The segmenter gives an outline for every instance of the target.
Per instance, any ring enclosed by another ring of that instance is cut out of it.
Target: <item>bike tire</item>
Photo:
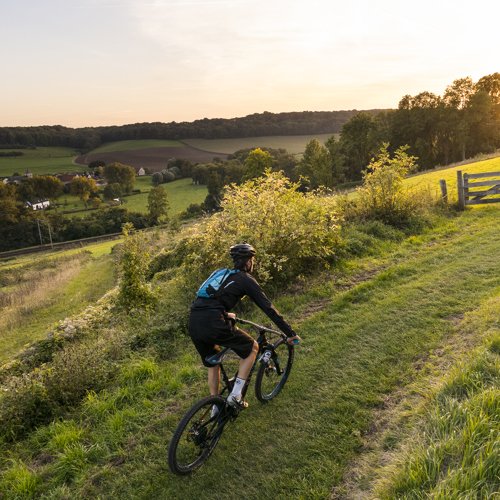
[[[255,394],[257,399],[263,403],[267,403],[272,399],[277,396],[284,386],[290,374],[294,358],[294,347],[286,342],[284,342],[275,347],[275,353],[267,363],[261,364],[257,373],[255,384]],[[282,369],[282,373],[278,372]]]
[[[204,461],[210,456],[217,444],[222,433],[223,427],[218,430],[217,434],[214,433],[219,425],[219,418],[225,411],[226,402],[220,395],[204,397],[190,408],[177,426],[169,446],[168,455],[168,464],[170,469],[175,475],[184,476],[192,473],[203,465]],[[217,416],[211,417],[212,406],[219,408]]]

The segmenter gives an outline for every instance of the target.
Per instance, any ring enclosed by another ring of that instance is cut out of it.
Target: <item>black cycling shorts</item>
[[[234,326],[230,320],[226,320],[222,312],[218,310],[196,309],[192,309],[188,326],[191,338],[197,350],[201,357],[204,366],[209,367],[215,366],[205,361],[205,358],[220,352],[219,346],[228,347],[232,348],[237,355],[243,359],[247,358],[251,354],[254,344],[254,339],[244,331]]]

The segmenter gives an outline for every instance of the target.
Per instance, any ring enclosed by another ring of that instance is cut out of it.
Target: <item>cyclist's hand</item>
[[[234,313],[226,313],[226,316],[228,319],[235,320],[236,316],[236,314]]]
[[[295,345],[300,343],[301,339],[298,335],[295,335],[295,336],[287,338],[287,343],[291,345]]]

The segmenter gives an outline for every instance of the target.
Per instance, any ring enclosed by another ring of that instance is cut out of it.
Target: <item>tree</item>
[[[121,185],[117,182],[112,184],[107,184],[104,188],[104,199],[107,200],[120,199],[123,195],[123,191]]]
[[[163,178],[163,182],[166,183],[167,183],[171,182],[175,180],[175,174],[172,172],[168,170],[162,170],[161,173]]]
[[[114,162],[104,168],[104,176],[109,184],[118,183],[120,184],[125,194],[129,194],[132,192],[136,174],[134,169],[132,167],[123,165],[117,162]]]
[[[16,192],[16,188],[15,185],[3,184],[5,183],[0,182],[0,199],[9,199],[14,200]]]
[[[248,156],[245,161],[245,172],[242,180],[243,182],[255,179],[263,176],[266,170],[271,170],[274,164],[274,158],[267,152],[262,151],[259,147],[251,152]]]
[[[84,177],[76,177],[71,180],[70,185],[70,190],[72,195],[78,197],[85,204],[85,208],[87,208],[87,203],[91,193],[97,192],[99,189],[96,184],[94,179],[88,179]]]
[[[221,176],[217,172],[213,171],[210,174],[207,185],[208,190],[208,194],[205,200],[204,204],[207,209],[211,210],[220,208],[220,203],[223,197],[223,185],[221,180]]]
[[[362,171],[368,164],[380,146],[380,139],[378,131],[378,124],[372,115],[367,113],[359,113],[344,124],[340,133],[340,140],[342,152],[346,157],[346,164],[349,180],[360,180]]]
[[[88,164],[88,168],[94,170],[95,168],[102,167],[106,167],[106,163],[104,161],[100,160],[93,160]]]
[[[151,189],[148,195],[148,211],[152,219],[157,222],[162,215],[167,216],[169,205],[168,194],[162,186],[158,186]]]
[[[491,96],[493,105],[500,104],[500,73],[496,72],[492,74],[485,76],[479,79],[476,85],[476,89],[479,91],[483,91],[487,93]]]
[[[152,184],[156,187],[163,182],[163,174],[162,176],[161,172],[155,172],[152,176]]]
[[[56,177],[47,175],[48,176],[40,176],[38,180],[40,184],[40,189],[39,193],[41,197],[45,197],[49,199],[52,203],[55,209],[56,214],[57,212],[57,206],[56,202],[59,197],[63,192],[63,185],[60,179]]]

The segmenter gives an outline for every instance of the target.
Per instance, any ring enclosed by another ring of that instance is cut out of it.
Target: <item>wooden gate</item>
[[[457,179],[458,201],[463,210],[467,205],[475,205],[495,203],[500,203],[500,197],[492,198],[486,198],[489,196],[496,195],[500,195],[500,172],[489,172],[474,174],[470,174],[464,173],[462,176],[462,171],[458,170],[457,173]],[[469,181],[472,179],[493,178],[498,178],[485,181],[473,182]],[[484,189],[477,191],[471,191],[471,188],[477,188],[480,187]],[[484,188],[489,186],[485,191]]]

